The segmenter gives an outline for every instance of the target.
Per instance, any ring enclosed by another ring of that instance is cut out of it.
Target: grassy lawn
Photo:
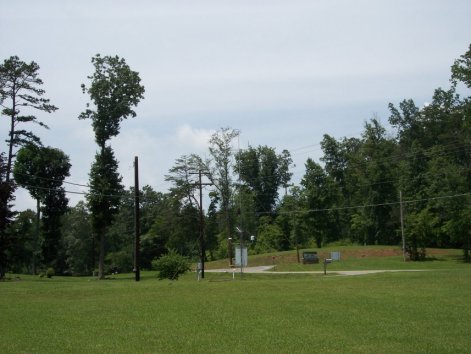
[[[410,269],[445,269],[470,268],[462,262],[462,251],[455,249],[427,249],[427,261],[421,262],[412,262],[408,261],[404,262],[402,251],[398,246],[337,246],[318,249],[309,249],[309,251],[317,250],[320,260],[320,264],[306,264],[298,263],[295,251],[278,252],[269,254],[255,255],[249,257],[249,266],[270,265],[275,265],[275,271],[323,271],[322,259],[326,258],[330,258],[332,251],[338,251],[341,255],[341,260],[332,263],[328,265],[328,271],[343,270],[387,270]],[[228,268],[228,259],[212,262],[206,263],[207,269]],[[300,258],[303,250],[300,250]]]
[[[157,281],[154,272],[143,272],[141,282],[136,283],[130,275],[120,275],[113,280],[99,281],[84,277],[76,278],[55,277],[50,279],[28,276],[0,283],[0,353],[289,353],[310,353],[314,352],[335,353],[462,353],[470,351],[471,309],[471,266],[447,260],[448,266],[426,272],[408,273],[385,273],[351,277],[311,275],[246,275],[233,281],[226,275],[206,273],[205,279],[197,282],[194,274],[187,274],[178,281]]]

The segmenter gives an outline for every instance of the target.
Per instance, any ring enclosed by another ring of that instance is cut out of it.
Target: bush
[[[162,256],[158,259],[154,259],[152,262],[152,268],[158,271],[158,278],[163,279],[178,280],[179,276],[185,273],[191,269],[189,259],[176,253],[176,251],[172,250],[167,254]]]
[[[126,250],[122,251],[114,252],[107,254],[105,262],[107,266],[106,271],[109,274],[117,272],[121,273],[128,272],[132,271],[133,267],[133,258],[131,250]]]
[[[52,278],[55,274],[55,273],[54,269],[50,267],[50,268],[47,269],[45,275],[46,273],[47,278]]]

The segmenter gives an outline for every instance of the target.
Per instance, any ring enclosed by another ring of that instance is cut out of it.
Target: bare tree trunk
[[[7,184],[10,180],[10,177],[12,168],[13,150],[14,141],[15,121],[14,114],[12,114],[11,119],[11,125],[9,135],[9,139],[8,144],[9,144],[8,148],[7,165],[6,176],[6,180]],[[15,96],[13,99],[13,111],[15,108]]]

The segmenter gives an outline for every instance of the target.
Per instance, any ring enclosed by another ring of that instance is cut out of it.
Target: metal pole
[[[241,229],[240,236],[240,264],[241,278],[243,275],[243,232]]]
[[[229,266],[231,269],[233,265],[232,260],[232,238],[230,237],[228,237],[228,248],[229,262]]]
[[[400,189],[399,193],[400,201],[400,216],[401,228],[402,242],[403,256],[403,260],[406,261],[405,239],[404,229],[403,214],[403,207],[402,196],[402,192]]]
[[[240,218],[239,223],[241,225],[240,232],[240,264],[241,278],[243,278],[243,226],[242,219],[243,221],[242,210],[242,190],[243,189],[239,188],[239,206],[238,213]],[[239,172],[239,184],[241,187],[240,164],[240,158],[238,162]],[[239,153],[241,152],[240,145],[240,138],[238,135],[238,149]]]
[[[32,271],[33,275],[36,275],[37,267],[37,257],[39,241],[40,221],[40,201],[38,197],[36,200],[36,208],[35,235],[32,259]]]
[[[140,269],[139,265],[140,261],[140,212],[139,203],[140,205],[139,196],[139,186],[138,163],[138,157],[136,156],[134,161],[135,183],[134,189],[135,209],[135,242],[134,257],[134,261],[135,281],[140,281]]]
[[[226,229],[228,240],[232,240],[232,234],[230,222],[230,218],[229,214],[228,205],[224,204],[226,225]],[[233,265],[232,256],[233,252],[232,245],[232,241],[228,244],[229,250],[229,266],[232,267]]]

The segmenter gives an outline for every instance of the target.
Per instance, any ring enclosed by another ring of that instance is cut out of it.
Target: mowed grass
[[[471,266],[465,265],[453,268],[454,261],[448,261],[450,269],[437,269],[424,272],[384,273],[349,277],[329,275],[245,275],[232,281],[230,275],[206,273],[205,279],[198,282],[194,273],[186,275],[178,281],[158,281],[153,272],[143,272],[141,282],[135,282],[130,275],[122,275],[113,280],[99,281],[88,278],[73,278],[55,277],[49,280],[21,275],[21,280],[13,280],[0,283],[0,353],[314,353],[464,353],[470,351],[471,316]]]
[[[303,264],[297,262],[297,256],[295,251],[278,252],[267,254],[250,256],[248,266],[274,265],[274,271],[323,271],[324,267],[322,262],[324,258],[330,258],[333,251],[340,252],[341,259],[332,263],[327,266],[328,271],[345,270],[406,270],[417,269],[421,270],[430,269],[447,269],[468,268],[468,265],[462,262],[462,250],[456,249],[427,249],[427,261],[419,262],[404,261],[402,250],[396,246],[332,246],[319,249],[312,248],[305,251],[317,251],[320,259],[319,264]],[[224,268],[228,268],[228,259],[207,263],[207,268],[211,269]],[[302,259],[302,254],[304,250],[300,250],[300,256]]]

